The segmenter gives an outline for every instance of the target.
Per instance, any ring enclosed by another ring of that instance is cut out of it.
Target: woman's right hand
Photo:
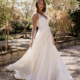
[[[29,47],[32,47],[33,42],[30,42]]]

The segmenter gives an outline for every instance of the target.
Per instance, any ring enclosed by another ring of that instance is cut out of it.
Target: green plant
[[[17,33],[22,32],[24,29],[24,27],[22,23],[18,21],[16,24],[14,21],[12,21],[10,22],[13,28],[14,28],[14,32]]]
[[[31,24],[29,28],[30,29],[32,29],[33,25]]]
[[[3,35],[3,31],[2,32],[1,30],[0,35]]]
[[[10,36],[9,35],[8,40],[12,40],[14,39]]]
[[[2,33],[0,36],[0,40],[5,40],[5,34]]]
[[[0,40],[5,40],[5,34],[1,34],[3,35],[0,35]],[[12,40],[14,39],[10,36],[8,36],[8,40]]]
[[[74,23],[76,25],[72,25],[72,27],[70,27],[71,34],[74,35],[79,36],[80,34],[80,9],[78,10],[76,10],[70,13],[70,17]]]

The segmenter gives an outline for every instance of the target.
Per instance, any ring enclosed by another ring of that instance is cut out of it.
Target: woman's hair
[[[35,4],[36,8],[36,12],[38,13],[39,11],[38,4],[39,0],[38,1],[37,0]],[[43,8],[42,12],[46,12],[46,4],[45,0],[43,0],[44,4],[44,8]]]

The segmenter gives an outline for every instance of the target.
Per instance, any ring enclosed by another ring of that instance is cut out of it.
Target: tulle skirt
[[[16,74],[14,74],[15,78],[19,79],[32,80],[73,80],[73,79],[68,70],[61,57],[59,52],[54,44],[53,44],[51,32],[49,28],[45,28],[47,29],[39,29],[37,33],[33,42],[33,43],[32,47],[29,47],[26,53],[17,61],[12,64],[11,63],[8,67],[9,70],[13,70],[16,71]]]

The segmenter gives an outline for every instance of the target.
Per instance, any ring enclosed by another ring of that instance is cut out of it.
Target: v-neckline
[[[46,15],[47,19],[45,17],[38,13],[40,15],[46,19],[47,21],[48,17]],[[45,15],[44,12],[43,14]]]

